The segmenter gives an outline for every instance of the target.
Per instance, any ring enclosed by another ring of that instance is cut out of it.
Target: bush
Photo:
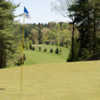
[[[45,44],[48,45],[51,43],[48,41],[46,41]]]
[[[30,43],[29,47],[31,51],[32,49],[32,45]]]
[[[19,57],[17,62],[16,63],[17,66],[19,66],[23,64],[24,64],[24,62],[26,59],[25,53],[24,55]]]
[[[33,45],[32,50],[35,51],[35,47]]]
[[[97,53],[93,55],[92,55],[86,60],[100,60],[100,52],[98,53]]]
[[[51,53],[53,53],[53,49],[51,47],[50,52]]]
[[[42,51],[42,47],[39,47],[39,52],[41,52]]]
[[[45,47],[44,52],[47,52],[47,49]]]
[[[60,42],[60,46],[63,47],[64,45],[64,43],[62,42]]]
[[[56,48],[55,53],[58,54],[59,54],[59,50],[60,49]]]

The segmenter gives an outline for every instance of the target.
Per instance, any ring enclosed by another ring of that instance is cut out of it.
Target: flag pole
[[[24,29],[25,19],[25,15],[24,13],[23,19],[23,23],[22,36],[22,64],[24,64]],[[20,79],[20,90],[22,93],[23,89],[23,66],[21,66]]]

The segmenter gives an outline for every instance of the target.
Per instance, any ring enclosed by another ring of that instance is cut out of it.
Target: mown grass
[[[44,45],[39,45],[37,46],[33,46],[35,47],[35,51],[30,50],[26,50],[25,52],[26,58],[25,65],[38,64],[42,64],[53,63],[57,63],[66,62],[67,56],[68,58],[69,50],[68,48],[60,47],[59,48],[63,51],[59,54],[55,54],[55,51],[57,47],[55,46],[48,45],[50,46]],[[50,49],[52,48],[53,49],[53,53],[50,53]],[[42,49],[40,52],[38,49],[38,47],[41,47]],[[47,50],[47,52],[42,51],[46,48]]]
[[[95,61],[93,62],[85,62],[69,63],[65,63],[47,64],[37,64],[29,66],[23,66],[23,78],[20,78],[21,74],[21,68],[19,67],[7,69],[4,69],[0,70],[0,100],[100,100],[100,61]],[[23,82],[23,91],[20,91],[20,82]],[[23,79],[23,81],[20,81],[20,79]]]

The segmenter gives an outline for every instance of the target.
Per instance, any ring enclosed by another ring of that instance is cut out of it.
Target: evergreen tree
[[[14,56],[11,55],[15,54],[16,47],[15,42],[15,38],[13,32],[14,34],[13,27],[13,21],[14,23],[13,19],[14,19],[13,11],[15,7],[11,2],[4,0],[0,0],[0,68],[2,68],[6,66],[7,66],[8,60]]]
[[[39,22],[38,27],[38,40],[39,44],[42,44],[42,35],[41,28],[41,24]]]
[[[89,58],[90,56],[95,55],[96,51],[96,29],[97,31],[96,27],[97,19],[96,15],[98,12],[96,10],[96,6],[93,6],[91,2],[88,1],[90,0],[76,0],[76,2],[69,7],[69,12],[73,12],[71,16],[74,16],[75,20],[75,24],[76,24],[80,34],[79,35],[79,39],[78,39],[80,44],[79,49],[79,53],[78,51],[77,57],[81,60],[85,60]]]

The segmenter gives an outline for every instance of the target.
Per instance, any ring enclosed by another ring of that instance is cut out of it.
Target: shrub
[[[59,50],[60,49],[56,48],[55,53],[58,54],[59,54]]]
[[[16,63],[17,66],[19,66],[23,64],[24,64],[24,62],[26,59],[25,53],[24,55],[19,57],[17,62]]]
[[[51,47],[50,52],[51,53],[53,53],[53,49]]]
[[[42,47],[39,47],[39,51],[41,52],[42,51]]]
[[[30,43],[29,47],[31,51],[32,49],[32,45]]]
[[[45,44],[48,45],[51,43],[48,41],[46,41]]]
[[[47,49],[45,47],[44,52],[47,52]]]
[[[60,42],[60,46],[63,47],[64,45],[64,43],[62,42]]]
[[[35,47],[33,45],[32,50],[35,51]]]

